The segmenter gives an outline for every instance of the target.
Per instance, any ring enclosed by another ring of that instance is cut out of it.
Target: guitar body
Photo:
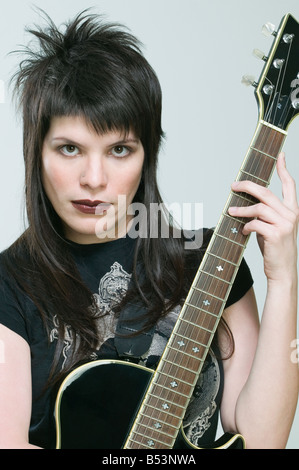
[[[82,365],[69,374],[61,385],[57,396],[55,412],[56,418],[57,442],[57,448],[66,449],[122,449],[126,442],[127,437],[153,376],[153,371],[142,366],[120,361],[99,360]],[[216,442],[214,448],[244,448],[243,436],[226,434]],[[184,449],[192,449],[197,448],[187,440],[181,428],[174,447]]]

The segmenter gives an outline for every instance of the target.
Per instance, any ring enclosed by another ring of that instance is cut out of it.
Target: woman
[[[198,249],[186,248],[187,234],[169,225],[167,213],[159,221],[144,217],[134,218],[132,207],[144,207],[149,215],[151,204],[162,204],[156,180],[157,157],[163,134],[161,127],[161,90],[155,74],[141,53],[136,39],[119,27],[102,24],[98,18],[81,14],[61,33],[49,19],[49,29],[32,31],[41,44],[38,51],[29,51],[15,78],[23,112],[24,132],[24,149],[28,229],[1,257],[0,338],[4,345],[5,359],[1,365],[0,388],[0,446],[6,448],[55,447],[55,430],[53,420],[53,394],[61,380],[77,364],[97,358],[125,358],[155,369],[210,237],[210,231],[203,231],[203,245]],[[185,434],[194,445],[201,446],[211,443],[215,436],[219,409],[225,431],[242,433],[248,447],[284,447],[291,427],[298,395],[298,365],[291,361],[291,344],[296,336],[297,275],[296,270],[296,235],[299,214],[294,181],[288,173],[283,155],[278,158],[277,168],[285,196],[282,203],[268,190],[249,182],[234,183],[233,190],[247,192],[260,200],[260,204],[245,208],[230,208],[231,215],[251,218],[244,228],[245,235],[256,231],[260,241],[269,286],[260,328],[249,269],[243,261],[230,294],[222,320],[184,419]],[[169,228],[169,236],[151,237],[154,221],[160,229]]]

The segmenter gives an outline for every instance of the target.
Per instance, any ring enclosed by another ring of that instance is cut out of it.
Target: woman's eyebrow
[[[54,143],[57,141],[69,142],[73,144],[79,146],[83,144],[80,144],[73,139],[69,137],[66,137],[62,136],[60,137],[55,137],[50,140],[53,144]]]
[[[136,138],[132,138],[128,137],[127,139],[125,136],[125,138],[109,143],[108,146],[114,146],[122,144],[130,144],[128,143],[138,144],[140,143],[140,139]],[[66,141],[78,146],[82,146],[83,145],[77,142],[73,139],[69,137],[61,136],[57,137],[53,137],[51,140],[51,142],[60,141]]]
[[[109,145],[114,145],[127,144],[131,143],[138,144],[140,143],[140,139],[134,138],[125,138],[123,139],[122,139],[116,142],[114,142],[111,144]]]

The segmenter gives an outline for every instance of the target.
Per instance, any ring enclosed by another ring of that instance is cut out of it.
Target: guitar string
[[[293,109],[291,116],[294,117],[295,113],[295,108],[292,106],[291,95],[290,93],[290,99],[288,101],[289,110],[287,114],[286,112],[285,115],[283,125],[285,126],[288,117],[289,111]],[[293,45],[293,39],[295,38],[292,38],[289,49],[288,60],[289,63],[289,57],[291,52],[291,48]],[[286,67],[285,69],[285,74],[286,72]],[[298,78],[298,77],[299,76],[295,77]]]
[[[285,80],[285,76],[287,68],[287,66],[289,62],[289,58],[291,50],[292,42],[293,44],[293,39],[292,39],[289,44],[288,51],[286,59],[286,65],[283,64],[282,68],[280,70],[282,73],[282,77],[279,92],[279,98],[281,98],[282,94],[282,87]],[[277,107],[274,114],[274,121],[276,118],[276,114],[278,111],[278,107]],[[278,83],[279,83],[280,78],[279,76]]]

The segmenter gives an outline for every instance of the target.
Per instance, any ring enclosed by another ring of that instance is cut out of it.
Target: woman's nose
[[[108,181],[108,177],[106,168],[104,160],[101,155],[95,154],[97,155],[86,156],[84,162],[82,170],[80,177],[80,184],[84,186],[89,186],[92,190],[96,189],[101,188],[106,186]]]

